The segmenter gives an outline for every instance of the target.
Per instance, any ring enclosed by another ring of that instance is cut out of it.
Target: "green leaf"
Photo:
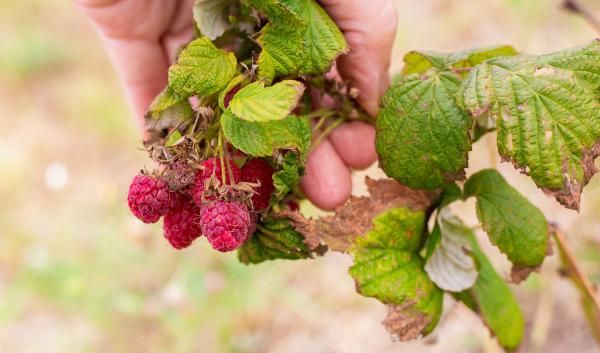
[[[439,207],[440,209],[450,204],[455,201],[462,199],[462,191],[460,187],[455,183],[445,184],[442,190],[442,193],[440,197]]]
[[[441,237],[442,237],[440,228],[438,222],[436,222],[433,229],[426,239],[425,253],[424,262],[427,263],[433,254],[434,252],[441,242]]]
[[[441,53],[433,51],[411,51],[404,56],[404,61],[405,65],[403,71],[403,75],[418,74],[423,74],[431,69],[444,70],[449,70],[459,68],[469,68],[477,66],[486,60],[494,57],[505,56],[512,56],[517,55],[517,51],[511,46],[504,45],[484,48],[479,48],[456,53]]]
[[[508,258],[514,265],[532,267],[540,265],[546,256],[548,243],[548,224],[542,212],[532,204],[515,189],[507,183],[501,175],[495,170],[487,169],[472,175],[464,185],[464,193],[465,197],[475,196],[477,200],[476,208],[478,217],[493,244],[497,246]]]
[[[275,203],[283,199],[295,186],[299,184],[301,176],[304,174],[304,165],[299,161],[297,153],[287,153],[284,157],[281,170],[278,171],[273,174],[273,182],[275,189],[271,197],[273,202],[271,203]]]
[[[541,61],[551,66],[567,70],[572,71],[578,79],[585,82],[590,85],[592,89],[597,90],[600,86],[600,63],[599,59],[600,51],[600,39],[595,39],[589,43],[539,57]]]
[[[471,287],[476,281],[478,274],[474,260],[468,254],[470,247],[470,241],[469,237],[472,233],[471,229],[464,225],[462,221],[452,213],[448,207],[443,207],[439,212],[437,220],[440,238],[439,243],[428,258],[424,268],[432,281],[440,288],[447,291],[458,292]]]
[[[271,218],[258,223],[256,232],[238,250],[238,257],[239,261],[245,264],[256,264],[267,260],[282,259],[287,259],[292,260],[310,258],[311,254],[306,244],[304,244],[304,237],[294,229],[288,218]]]
[[[167,86],[162,92],[158,94],[150,105],[147,113],[145,117],[145,129],[149,131],[159,131],[163,129],[172,128],[176,126],[184,120],[192,116],[193,110],[187,99],[179,95],[172,90],[172,88]]]
[[[229,7],[233,4],[233,0],[195,0],[193,8],[193,16],[198,28],[202,34],[212,40],[213,40],[222,35],[229,28]]]
[[[600,41],[596,40],[586,45],[543,56],[523,56],[490,59],[472,70],[463,83],[458,94],[458,103],[476,117],[487,112],[496,119],[499,153],[532,178],[536,184],[546,192],[553,195],[566,207],[578,209],[581,191],[596,172],[593,161],[600,152],[600,147],[597,142],[600,138],[600,96],[598,90],[600,86]]]
[[[436,325],[442,312],[442,293],[429,278],[423,269],[423,261],[417,253],[422,244],[425,225],[425,215],[422,211],[414,212],[406,208],[394,208],[378,215],[373,219],[372,226],[369,232],[355,239],[355,243],[351,251],[354,256],[354,264],[349,270],[350,275],[355,279],[358,292],[365,296],[376,298],[385,303],[403,307],[403,318],[413,322],[413,328],[419,328],[411,333],[410,337],[398,337],[402,339],[409,339],[421,334],[428,334]]]
[[[464,169],[467,164],[467,154],[471,147],[471,139],[469,135],[473,122],[469,114],[457,106],[456,97],[462,78],[460,69],[468,69],[491,57],[516,55],[516,51],[510,45],[470,50],[454,54],[429,51],[412,51],[405,55],[404,60],[403,76],[390,88],[384,97],[377,125],[376,145],[382,167],[387,175],[412,188],[421,189],[435,189],[448,182],[464,178]]]
[[[479,276],[473,287],[469,290],[464,292],[458,293],[458,298],[475,311],[479,313],[489,329],[497,338],[500,345],[507,349],[514,349],[518,347],[523,338],[525,326],[523,315],[517,301],[509,288],[505,282],[495,271],[492,265],[480,248],[474,236],[470,235],[472,254],[477,263],[478,267]]]
[[[419,189],[435,189],[450,181],[462,179],[467,162],[467,154],[471,147],[469,132],[472,124],[470,116],[456,106],[455,96],[461,81],[451,71],[440,71],[429,77],[422,78],[415,75],[409,76],[388,90],[383,100],[377,124],[376,146],[381,166],[387,175],[412,188]]]
[[[302,74],[310,75],[321,74],[330,68],[335,58],[346,50],[346,43],[340,30],[327,14],[315,0],[250,0],[249,3],[258,10],[266,15],[270,23],[263,27],[257,40],[262,49],[258,59],[259,77],[269,81],[276,77],[287,75]]]
[[[345,51],[347,46],[343,35],[335,23],[318,3],[313,0],[288,0],[284,2],[293,12],[299,16],[306,25],[302,35],[303,51],[299,68],[301,74],[314,75],[328,71],[336,57]]]
[[[258,157],[263,156],[271,156],[275,151],[280,149],[296,151],[301,157],[305,161],[311,144],[311,131],[310,126],[307,120],[294,116],[289,116],[284,119],[265,122],[254,122],[243,120],[237,117],[228,109],[223,114],[221,118],[222,129],[228,141],[240,150],[252,156]]]
[[[304,27],[300,22],[295,24],[288,25],[284,23],[270,23],[264,26],[257,40],[262,49],[258,61],[258,77],[269,82],[276,77],[290,75],[299,72],[299,64],[302,60],[302,53],[303,49],[302,42],[302,35],[297,27]]]
[[[244,120],[264,122],[283,119],[288,116],[297,104],[304,91],[304,85],[298,81],[290,80],[285,80],[268,87],[264,88],[264,82],[259,81],[251,83],[237,92],[231,101],[229,107],[236,116]]]
[[[210,95],[218,92],[225,87],[235,73],[237,62],[235,56],[232,52],[227,52],[215,47],[213,43],[206,37],[201,37],[189,43],[187,47],[180,53],[177,63],[173,65],[169,68],[169,84],[177,94],[186,97],[196,94],[202,96]]]

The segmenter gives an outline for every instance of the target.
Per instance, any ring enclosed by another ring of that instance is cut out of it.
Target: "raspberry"
[[[201,235],[201,231],[199,223],[199,210],[192,200],[188,199],[176,207],[169,210],[165,216],[163,222],[163,226],[164,236],[175,249],[180,249],[188,247],[193,241]]]
[[[145,223],[154,223],[158,221],[161,216],[165,215],[170,208],[176,205],[178,201],[177,195],[169,190],[167,183],[162,180],[142,174],[139,174],[134,177],[131,183],[128,194],[128,204],[131,211],[136,217]]]
[[[242,245],[249,235],[250,217],[249,211],[244,204],[237,202],[216,201],[201,208],[200,215],[202,233],[206,236],[213,249],[223,252],[231,251]]]
[[[252,202],[254,210],[262,210],[268,208],[271,193],[275,190],[272,177],[274,172],[272,166],[262,159],[251,159],[242,167],[242,181],[255,183],[260,182],[260,187],[255,188],[255,192],[252,196]]]
[[[221,164],[219,158],[214,157],[201,162],[201,169],[197,170],[194,185],[191,190],[191,195],[198,206],[202,206],[203,199],[206,200],[211,200],[211,198],[203,197],[204,195],[205,182],[214,175],[215,178],[220,182],[222,179],[222,175]],[[227,184],[232,184],[240,182],[241,176],[241,170],[230,160],[225,160],[225,163],[229,163],[231,170],[231,174],[233,174],[233,183],[229,171],[226,171],[226,180]]]

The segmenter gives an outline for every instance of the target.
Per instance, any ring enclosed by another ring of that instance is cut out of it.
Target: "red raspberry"
[[[260,182],[260,187],[255,188],[255,192],[252,196],[252,202],[254,210],[261,210],[266,209],[269,205],[270,197],[271,193],[275,191],[272,178],[274,171],[272,166],[262,159],[251,159],[242,167],[242,181],[255,183]]]
[[[203,197],[204,193],[205,183],[213,174],[215,178],[220,181],[222,180],[222,173],[220,159],[215,157],[203,161],[200,165],[201,169],[197,170],[193,188],[191,190],[191,195],[198,206],[202,206],[202,201],[212,198]],[[230,160],[225,160],[225,163],[229,163],[231,170],[231,174],[233,174],[233,183],[232,183],[231,176],[228,170],[225,171],[226,175],[226,181],[228,185],[238,183],[241,178],[241,170]]]
[[[168,211],[163,220],[163,226],[164,236],[175,249],[180,249],[188,247],[192,242],[202,234],[199,223],[199,209],[190,198],[176,207]]]
[[[167,183],[162,180],[141,174],[135,176],[131,183],[128,194],[128,204],[131,211],[136,217],[145,223],[155,223],[172,207],[177,203],[178,199],[177,195],[169,190]]]
[[[202,232],[207,238],[213,248],[221,252],[225,252],[234,250],[241,245],[248,237],[250,222],[250,215],[248,209],[244,204],[237,202],[216,201],[201,208],[200,215],[200,220]]]

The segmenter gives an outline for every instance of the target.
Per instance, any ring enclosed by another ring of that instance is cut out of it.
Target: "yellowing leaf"
[[[356,238],[355,243],[351,251],[354,256],[354,264],[349,270],[350,275],[355,279],[357,291],[362,295],[376,298],[384,303],[393,305],[385,326],[397,332],[392,332],[399,340],[409,340],[432,331],[437,324],[442,310],[442,293],[429,278],[423,269],[423,261],[417,252],[422,242],[425,223],[425,214],[421,211],[415,212],[405,208],[394,208],[380,214],[373,219],[371,229],[365,234]]]
[[[223,114],[221,118],[222,129],[228,141],[234,146],[240,150],[252,156],[272,156],[278,149],[297,151],[301,157],[305,161],[311,144],[311,130],[307,120],[294,116],[289,116],[281,120],[277,120],[264,122],[248,121],[238,118],[228,109]]]
[[[495,118],[498,134],[498,149],[500,154],[533,179],[535,183],[547,193],[553,195],[566,207],[578,210],[581,191],[596,172],[594,160],[600,153],[600,96],[598,92],[600,85],[600,39],[586,45],[543,56],[522,56],[490,59],[472,70],[463,83],[458,94],[458,103],[475,116],[488,113]]]
[[[252,83],[238,91],[231,101],[229,106],[232,112],[238,117],[244,120],[265,122],[275,120],[280,120],[288,116],[297,104],[304,91],[304,85],[298,81],[290,80],[285,80],[268,87],[264,87],[264,83],[260,81]]]

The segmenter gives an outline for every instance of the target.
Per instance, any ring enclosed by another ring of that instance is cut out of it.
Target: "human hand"
[[[375,116],[378,110],[379,100],[389,86],[389,70],[391,52],[396,32],[397,20],[396,10],[391,0],[321,0],[320,2],[343,32],[349,47],[349,53],[340,57],[337,61],[337,69],[342,78],[350,81],[352,87],[357,88],[359,92],[358,101],[370,115]],[[311,201],[323,209],[331,209],[344,203],[350,197],[352,185],[350,168],[363,169],[372,164],[377,158],[374,141],[375,137],[375,129],[366,123],[355,121],[343,125],[334,130],[321,144],[311,151],[306,167],[306,173],[301,182],[302,188]]]
[[[192,12],[193,0],[75,0],[75,4],[89,17],[104,43],[122,82],[130,105],[140,126],[143,126],[143,116],[153,99],[167,85],[167,75],[169,64],[174,60],[178,47],[192,38],[194,27]]]
[[[139,124],[143,125],[143,115],[151,102],[167,83],[168,64],[174,60],[177,48],[191,38],[194,28],[191,8],[194,0],[75,0],[75,2],[91,20],[102,38],[124,86],[130,104]],[[342,30],[351,51],[338,59],[337,68],[343,78],[351,81],[351,85],[360,91],[358,100],[369,114],[376,115],[379,100],[389,85],[388,69],[391,51],[395,35],[397,19],[395,9],[391,0],[322,0],[321,3]],[[306,194],[319,208],[330,209],[343,204],[351,194],[351,168],[365,168],[376,160],[374,144],[375,128],[361,122],[351,122],[339,127],[324,141],[311,152],[301,184]]]

